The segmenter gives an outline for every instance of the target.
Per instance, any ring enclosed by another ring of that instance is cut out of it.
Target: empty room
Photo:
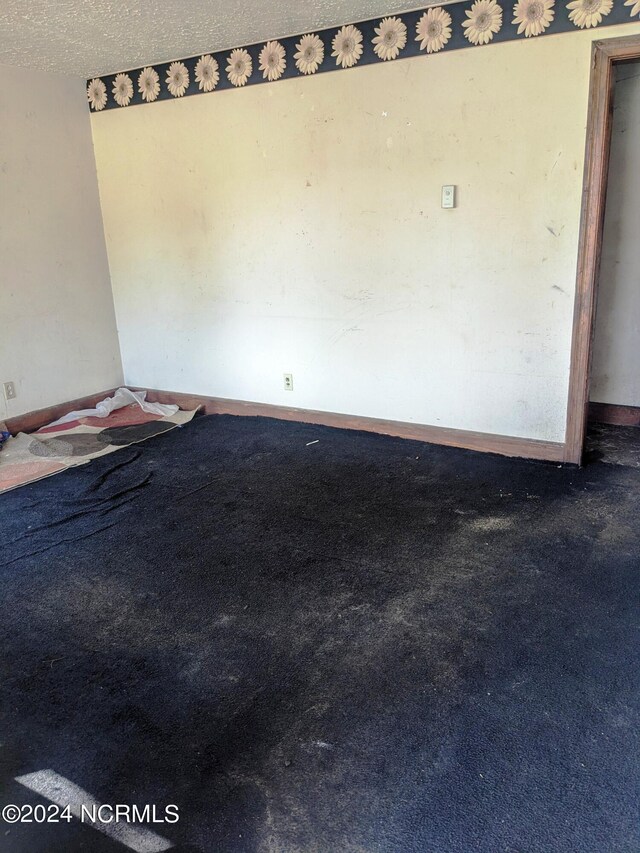
[[[638,853],[640,777],[640,0],[464,0],[420,6],[386,0],[115,2],[104,0],[5,0],[0,15],[0,853]]]

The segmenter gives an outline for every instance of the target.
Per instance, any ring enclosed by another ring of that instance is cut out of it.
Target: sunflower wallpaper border
[[[339,70],[465,48],[479,48],[490,44],[633,22],[640,20],[640,0],[518,0],[514,3],[503,0],[474,0],[426,8],[288,37],[97,77],[87,81],[87,95],[91,112],[134,106]]]

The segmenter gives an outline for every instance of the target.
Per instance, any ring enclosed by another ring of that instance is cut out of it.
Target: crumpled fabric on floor
[[[134,404],[140,408],[143,412],[164,417],[174,415],[180,408],[174,404],[151,403],[146,400],[147,391],[133,391],[125,387],[120,387],[112,396],[100,401],[93,409],[78,410],[69,412],[48,426],[53,426],[88,417],[106,418],[115,410]]]
[[[160,411],[149,411],[150,404],[144,408],[138,402],[124,403],[126,396],[116,402],[117,395],[108,402],[115,404],[113,408],[99,417],[89,415],[70,420],[65,419],[45,426],[31,434],[21,433],[9,438],[0,459],[0,493],[23,486],[31,482],[60,473],[69,468],[86,464],[95,459],[188,423],[197,411],[181,411],[175,406],[160,406]],[[164,409],[172,410],[167,414],[161,414]]]

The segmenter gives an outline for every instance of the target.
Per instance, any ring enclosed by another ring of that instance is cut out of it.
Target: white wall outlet
[[[15,399],[17,395],[14,382],[10,381],[9,382],[5,382],[3,386],[5,399],[8,401],[9,400]]]
[[[289,373],[284,373],[284,389],[288,391],[293,391],[293,375]]]
[[[442,187],[442,209],[450,209],[455,208],[456,196],[456,187],[453,185],[446,185]]]

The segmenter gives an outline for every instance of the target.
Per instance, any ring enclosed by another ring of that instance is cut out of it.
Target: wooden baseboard
[[[96,404],[107,397],[112,396],[117,389],[109,389],[99,393],[65,402],[8,419],[6,425],[9,432],[14,435],[20,432],[32,432],[61,417],[70,411],[94,408]]]
[[[636,426],[640,426],[640,407],[591,402],[589,403],[588,418],[589,422],[593,422],[613,425]]]
[[[285,407],[267,404],[150,389],[134,389],[147,391],[149,402],[176,403],[187,410],[201,407],[206,414],[225,414],[268,417],[340,428],[374,432],[424,442],[498,454],[511,457],[518,457],[557,462],[563,462],[565,448],[563,443],[552,442],[447,428],[328,412]]]
[[[229,414],[241,416],[259,416],[383,434],[424,442],[507,456],[557,462],[563,462],[565,445],[560,443],[411,423],[260,403],[151,389],[142,389],[132,386],[132,390],[146,390],[149,402],[176,403],[183,409],[201,408],[206,414]],[[101,400],[114,394],[116,389],[109,389],[99,393],[69,401],[18,416],[6,421],[7,429],[13,434],[20,432],[32,432],[73,410],[92,408]],[[617,423],[622,421],[603,421],[609,423]],[[608,407],[618,409],[631,407]],[[637,415],[640,423],[640,408]]]

